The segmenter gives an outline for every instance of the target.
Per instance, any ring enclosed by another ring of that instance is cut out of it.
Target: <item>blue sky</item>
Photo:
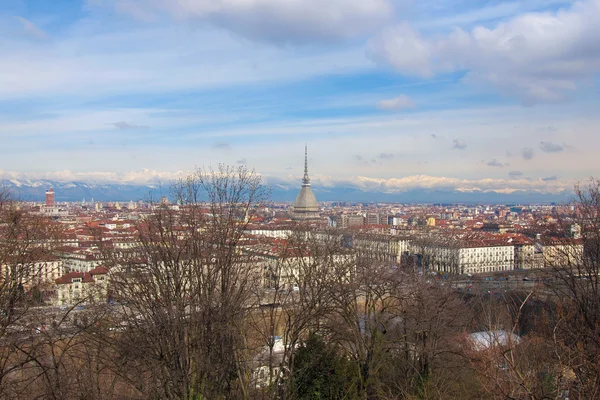
[[[369,190],[399,191],[423,187],[494,190],[506,193],[520,188],[554,193],[599,173],[600,127],[598,87],[600,64],[600,0],[566,1],[492,1],[322,0],[2,0],[0,10],[0,179],[44,178],[136,182],[177,177],[197,167],[221,163],[249,165],[273,183],[298,184],[302,175],[303,143],[308,143],[312,181],[325,186],[355,186]]]

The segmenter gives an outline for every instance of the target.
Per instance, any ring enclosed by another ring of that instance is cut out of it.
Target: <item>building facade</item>
[[[56,286],[56,296],[55,305],[59,306],[72,305],[79,303],[101,302],[106,301],[108,290],[108,270],[102,267],[98,267],[88,272],[70,272],[55,280]]]
[[[1,266],[2,279],[5,280],[13,279],[19,282],[25,288],[29,288],[35,286],[52,284],[59,277],[63,275],[66,271],[62,260],[58,259],[48,259],[28,264],[19,263],[14,265],[5,264]]]
[[[52,187],[45,193],[45,203],[46,207],[54,207],[55,203],[55,193]]]

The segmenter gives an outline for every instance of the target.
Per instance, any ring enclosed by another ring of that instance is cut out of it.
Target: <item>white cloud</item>
[[[434,50],[429,42],[423,38],[407,24],[401,24],[394,27],[388,28],[370,42],[367,51],[368,54],[377,61],[389,64],[401,72],[426,78],[433,75],[432,59]]]
[[[437,189],[446,188],[466,191],[471,190],[489,190],[498,191],[533,190],[552,193],[572,189],[573,185],[569,182],[554,182],[552,185],[547,182],[523,180],[512,180],[485,178],[481,179],[462,179],[436,176],[416,175],[402,178],[379,179],[359,177],[357,182],[366,188],[374,184],[380,186],[382,182],[391,191],[400,191],[418,188]]]
[[[293,166],[302,177],[304,143],[309,142],[310,175],[320,173],[345,178],[363,176],[390,178],[400,173],[410,176],[421,174],[477,179],[484,177],[507,178],[508,169],[483,167],[481,160],[501,159],[504,151],[514,145],[514,157],[510,159],[510,170],[521,170],[529,177],[545,177],[557,174],[555,157],[546,156],[538,147],[541,141],[577,144],[577,149],[556,153],[561,159],[560,178],[583,178],[597,174],[597,153],[600,146],[600,138],[595,134],[600,126],[598,118],[592,115],[583,117],[576,104],[544,106],[550,111],[543,113],[532,113],[530,109],[517,106],[503,107],[457,108],[435,111],[419,109],[401,116],[395,113],[286,119],[261,119],[221,125],[222,112],[235,119],[239,114],[225,107],[184,110],[148,109],[110,109],[71,111],[51,108],[44,110],[43,119],[26,120],[21,123],[9,119],[0,125],[1,146],[0,153],[5,168],[24,171],[38,170],[113,171],[121,173],[149,168],[161,171],[191,170],[196,164],[213,165],[224,163],[232,165],[245,158],[250,161],[248,166],[266,174],[279,175],[286,166]],[[109,124],[115,121],[129,121],[149,126],[149,130],[118,130]],[[521,158],[519,150],[526,146],[536,149],[539,155],[529,162]],[[469,147],[465,151],[452,150],[452,138],[458,138]],[[231,151],[215,151],[211,146],[216,143],[231,143]],[[537,129],[541,124],[557,126],[558,130],[550,135]],[[361,154],[370,163],[367,168],[351,159],[354,154]],[[393,160],[378,158],[382,153],[394,154]],[[436,141],[431,139],[431,131],[438,133]],[[372,157],[382,162],[371,163]]]
[[[390,65],[402,73],[424,77],[444,72],[467,71],[466,81],[491,86],[505,94],[517,96],[525,104],[560,100],[573,91],[586,79],[591,79],[600,69],[600,0],[588,0],[574,3],[570,9],[562,9],[554,13],[546,12],[526,13],[499,24],[493,30],[479,25],[468,32],[458,28],[442,37],[423,37],[406,24],[387,29],[371,41],[368,52],[375,60]]]
[[[520,190],[544,193],[557,193],[572,190],[575,182],[571,180],[545,179],[532,180],[526,179],[519,179],[515,176],[511,179],[496,179],[492,178],[472,179],[462,179],[450,177],[425,175],[414,175],[397,178],[376,178],[361,176],[357,176],[347,179],[342,179],[326,176],[317,175],[311,178],[313,185],[329,188],[340,187],[352,187],[367,191],[380,191],[388,193],[398,193],[410,190],[421,189],[442,189],[464,191],[492,191],[502,193],[510,193]],[[278,178],[267,175],[266,182],[289,185],[298,185],[299,177]]]
[[[411,98],[406,95],[401,95],[395,98],[382,100],[378,102],[378,108],[385,110],[399,110],[411,108],[415,108],[415,104]]]
[[[178,20],[187,20],[205,22],[224,28],[248,38],[275,43],[310,43],[352,38],[374,30],[390,19],[393,14],[393,7],[389,0],[372,0],[366,1],[344,0],[229,0],[93,0],[94,5],[102,4],[114,7],[117,11],[142,20],[158,19],[163,15],[169,15]]]
[[[0,99],[71,95],[81,98],[103,95],[112,96],[119,94],[158,93],[233,87],[252,83],[298,81],[318,76],[342,74],[372,70],[375,66],[366,58],[362,44],[351,44],[328,49],[309,47],[300,49],[283,46],[278,47],[257,43],[249,43],[215,29],[167,28],[157,25],[126,31],[107,32],[91,23],[89,28],[82,22],[63,35],[52,40],[23,46],[18,40],[10,37],[2,42],[5,56],[0,57]]]
[[[38,172],[28,172],[6,171],[0,169],[0,180],[50,180],[62,182],[77,181],[82,181],[96,183],[146,184],[161,181],[173,181],[181,178],[192,172],[190,171],[185,171],[167,172],[150,169],[145,169],[134,171],[129,171],[121,173],[101,171],[95,172],[77,172],[69,170]]]

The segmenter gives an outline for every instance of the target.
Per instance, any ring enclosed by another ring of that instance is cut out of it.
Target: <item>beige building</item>
[[[75,304],[79,302],[85,303],[96,302],[103,302],[107,300],[108,284],[108,270],[103,267],[98,267],[88,272],[71,272],[64,275],[56,280],[56,299],[55,304],[59,306]]]
[[[304,280],[307,272],[316,279],[325,280],[349,273],[356,265],[356,258],[354,254],[341,252],[337,254],[329,254],[321,256],[311,255],[307,249],[279,250],[270,245],[261,245],[246,246],[241,250],[252,260],[251,264],[256,270],[263,287],[273,289],[286,289],[292,291],[300,290],[299,284]]]
[[[1,265],[2,280],[15,279],[26,288],[38,285],[50,285],[54,283],[55,279],[63,275],[66,271],[62,260],[58,259],[46,259],[46,260],[28,264],[19,263],[14,265]]]
[[[544,267],[563,267],[575,265],[581,263],[583,255],[583,245],[582,241],[578,239],[556,238],[551,238],[553,239],[545,240],[542,244],[542,250]]]
[[[352,214],[341,214],[339,215],[335,215],[329,216],[329,226],[337,228],[345,228],[363,226],[365,225],[366,218],[362,215]]]
[[[408,253],[411,239],[400,237],[395,235],[355,234],[352,238],[352,248],[356,250],[359,254],[363,254],[376,260],[389,263],[389,265],[399,265],[401,261],[402,255]]]
[[[514,247],[515,249],[515,269],[519,270],[540,268],[544,265],[541,265],[536,257],[534,244],[531,240],[530,242],[523,242],[515,243]]]
[[[364,220],[367,225],[378,225],[384,223],[379,213],[367,213]]]

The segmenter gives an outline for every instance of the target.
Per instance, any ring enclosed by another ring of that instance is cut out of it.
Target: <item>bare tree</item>
[[[452,341],[469,320],[469,312],[461,298],[450,288],[420,277],[415,271],[397,268],[376,255],[370,259],[367,254],[361,254],[357,264],[349,271],[332,288],[333,309],[327,323],[332,333],[331,340],[339,344],[356,369],[355,380],[357,398],[406,398],[412,396],[421,396],[427,398],[447,398],[458,393],[460,388],[456,383],[464,368],[458,368],[464,361]]]
[[[206,398],[247,397],[247,383],[244,358],[245,346],[242,323],[248,310],[250,289],[256,284],[257,275],[244,255],[240,253],[239,246],[250,218],[268,195],[259,176],[243,167],[235,168],[220,166],[215,170],[199,170],[173,187],[174,204],[155,204],[153,213],[139,225],[139,247],[127,252],[109,252],[112,266],[111,279],[114,297],[121,305],[119,313],[124,331],[114,337],[112,344],[120,358],[121,370],[124,378],[138,380],[140,389],[148,398],[185,399],[202,396]],[[140,371],[133,377],[131,371]]]
[[[338,281],[331,286],[334,308],[327,325],[331,333],[331,340],[337,343],[345,350],[347,356],[355,367],[355,388],[358,398],[368,398],[377,394],[379,371],[387,365],[386,353],[397,347],[399,338],[391,334],[401,322],[399,316],[404,302],[413,290],[405,285],[407,275],[398,269],[391,268],[387,261],[378,261],[376,256],[372,260],[363,253],[356,265],[348,265],[346,270],[338,274]]]
[[[46,271],[40,262],[53,256],[53,249],[60,243],[62,231],[59,226],[43,216],[33,213],[24,203],[14,200],[6,189],[1,189],[0,194],[0,267],[2,271],[0,282],[0,398],[17,396],[30,376],[24,371],[35,364],[39,341],[30,334],[43,330],[45,321],[40,311],[31,307],[34,303],[31,295],[36,287],[46,279],[52,276],[52,271]]]
[[[543,315],[535,315],[535,328],[525,333],[522,327],[528,305],[537,297],[541,286],[536,286],[527,292],[517,291],[504,293],[501,297],[484,296],[477,298],[474,303],[475,313],[475,329],[479,331],[466,338],[464,344],[466,356],[473,368],[474,376],[486,397],[499,399],[512,398],[542,399],[557,398],[559,394],[560,367],[552,350],[552,343],[543,333]]]
[[[348,249],[342,248],[339,235],[323,232],[315,232],[305,227],[301,226],[293,230],[284,241],[280,241],[275,252],[263,258],[265,275],[264,287],[258,288],[257,297],[260,302],[251,314],[250,325],[257,332],[258,342],[265,351],[259,353],[258,362],[267,368],[268,376],[263,381],[267,384],[269,397],[284,396],[294,398],[288,377],[293,373],[294,349],[304,340],[314,333],[323,333],[324,322],[331,311],[332,304],[330,287],[347,271],[348,265],[354,265],[355,257]],[[277,341],[278,348],[274,349]]]
[[[600,325],[600,180],[591,179],[586,185],[577,185],[575,189],[575,199],[573,203],[576,217],[571,221],[581,228],[581,239],[561,238],[554,242],[550,258],[545,250],[548,277],[552,281],[548,286],[555,296],[557,307],[552,334],[556,353],[566,375],[573,374],[576,381],[572,388],[573,393],[585,398],[596,398],[600,396]]]

